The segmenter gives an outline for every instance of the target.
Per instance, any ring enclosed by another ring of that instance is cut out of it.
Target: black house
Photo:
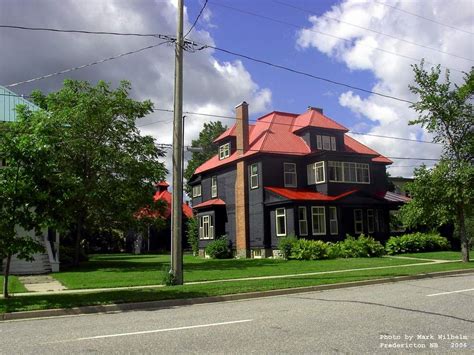
[[[215,140],[219,147],[219,153],[196,169],[189,183],[193,186],[192,203],[199,219],[200,250],[203,250],[209,241],[223,235],[227,235],[238,257],[270,257],[282,236],[295,235],[302,238],[335,241],[344,239],[346,235],[369,234],[380,240],[387,239],[390,231],[390,213],[409,199],[387,191],[386,165],[391,164],[390,160],[347,135],[348,129],[324,115],[322,109],[310,107],[304,114],[294,114],[274,111],[259,118],[254,126],[248,124],[248,105],[244,102],[236,108],[236,124]]]

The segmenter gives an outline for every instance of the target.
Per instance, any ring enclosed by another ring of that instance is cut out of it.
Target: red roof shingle
[[[309,200],[314,201],[334,201],[342,198],[352,194],[359,190],[351,190],[336,196],[331,196],[320,193],[313,190],[305,189],[287,188],[269,187],[265,187],[266,190],[281,196],[290,200],[297,201]]]

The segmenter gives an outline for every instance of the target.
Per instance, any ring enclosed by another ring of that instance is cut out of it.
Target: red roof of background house
[[[380,191],[375,193],[376,197],[383,199],[390,202],[401,202],[405,203],[410,201],[412,199],[411,198],[388,191]]]
[[[269,187],[265,187],[265,189],[290,200],[302,200],[325,201],[334,201],[352,194],[359,190],[351,190],[336,196],[330,196],[311,190],[305,189],[287,188]]]
[[[172,208],[171,210],[172,200],[172,195],[167,189],[170,185],[166,182],[161,182],[156,184],[156,186],[161,187],[155,194],[153,198],[155,202],[160,200],[165,201],[167,205],[164,216],[165,218],[169,218],[171,214]],[[193,217],[193,213],[191,207],[187,204],[183,202],[182,207],[183,214],[188,218]]]
[[[275,111],[261,117],[257,120],[255,125],[249,125],[249,150],[243,155],[236,151],[230,157],[220,160],[218,154],[204,163],[195,170],[195,175],[236,161],[253,155],[259,153],[279,154],[301,156],[311,153],[310,148],[302,138],[294,133],[296,131],[302,127],[317,127],[337,130],[347,132],[347,128],[330,119],[313,109],[312,109],[300,115]],[[374,155],[372,161],[381,163],[390,164],[392,162],[375,151],[358,142],[354,139],[344,135],[345,151],[361,154]],[[228,137],[235,136],[235,124],[218,137],[215,141],[216,142]]]
[[[212,206],[225,206],[225,202],[221,199],[215,198],[217,199],[212,199],[196,205],[197,206],[193,206],[194,209],[197,209]]]

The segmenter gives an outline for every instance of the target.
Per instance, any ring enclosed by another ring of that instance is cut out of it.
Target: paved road
[[[123,353],[237,353],[241,354],[250,353],[385,353],[427,351],[438,353],[474,353],[474,275],[448,277],[291,295],[240,301],[188,306],[150,311],[139,311],[102,315],[93,315],[18,321],[0,322],[0,354]]]

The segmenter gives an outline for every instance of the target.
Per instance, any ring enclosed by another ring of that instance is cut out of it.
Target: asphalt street
[[[419,352],[468,354],[474,352],[474,275],[454,276],[344,289],[315,292],[237,301],[187,306],[156,310],[50,318],[0,322],[0,354],[131,353],[141,354],[204,353],[269,353],[408,353]]]

